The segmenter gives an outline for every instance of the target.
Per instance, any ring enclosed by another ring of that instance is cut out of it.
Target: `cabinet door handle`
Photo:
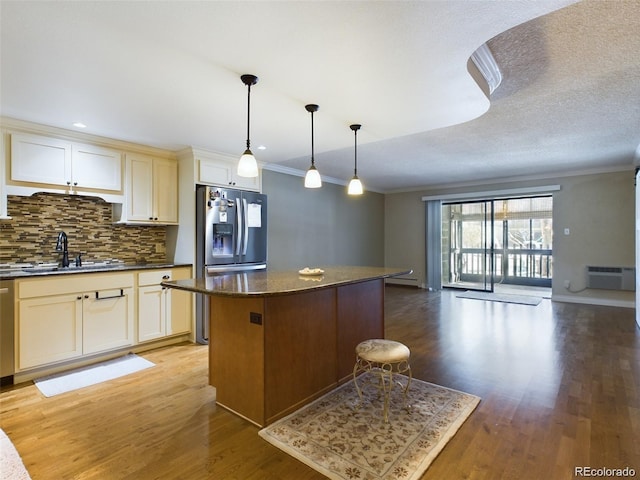
[[[77,296],[77,300],[82,300],[82,296]]]
[[[104,297],[100,297],[99,294],[101,292],[96,291],[95,294],[95,299],[97,300],[101,300],[117,298],[124,297],[125,295],[123,289],[120,289],[120,293],[119,295],[115,295]]]

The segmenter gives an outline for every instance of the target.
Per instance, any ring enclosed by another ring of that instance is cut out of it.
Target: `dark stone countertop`
[[[250,272],[231,272],[223,274],[210,275],[205,278],[201,278],[162,282],[162,286],[217,296],[234,296],[239,297],[280,295],[297,293],[312,290],[333,287],[376,279],[380,279],[409,274],[411,269],[375,267],[345,266],[328,266],[320,267],[325,273],[318,275],[303,275],[296,271],[279,271],[265,270]]]
[[[12,268],[0,268],[0,280],[11,280],[35,277],[67,275],[76,274],[100,273],[121,271],[142,270],[157,269],[179,267],[191,267],[191,264],[177,263],[150,263],[138,264],[116,263],[108,264],[87,264],[81,267],[71,266],[65,268],[53,266],[24,266]]]

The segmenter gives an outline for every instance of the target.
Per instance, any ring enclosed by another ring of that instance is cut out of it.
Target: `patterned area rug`
[[[481,398],[413,378],[409,391],[405,408],[400,388],[394,388],[389,409],[389,423],[385,424],[382,417],[382,400],[374,383],[365,383],[363,390],[364,402],[358,407],[358,396],[352,381],[348,382],[319,399],[260,431],[260,436],[282,450],[308,465],[331,479],[344,480],[414,480],[420,477],[477,406]],[[407,380],[399,376],[401,381]]]

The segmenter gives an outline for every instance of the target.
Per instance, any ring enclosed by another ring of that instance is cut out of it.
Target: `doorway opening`
[[[496,291],[539,290],[544,293],[550,289],[553,273],[552,224],[553,196],[528,197],[484,200],[480,201],[442,203],[442,251],[442,286],[492,292]]]

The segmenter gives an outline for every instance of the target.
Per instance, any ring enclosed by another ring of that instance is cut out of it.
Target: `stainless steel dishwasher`
[[[0,385],[13,385],[14,367],[14,284],[13,280],[0,280]]]

